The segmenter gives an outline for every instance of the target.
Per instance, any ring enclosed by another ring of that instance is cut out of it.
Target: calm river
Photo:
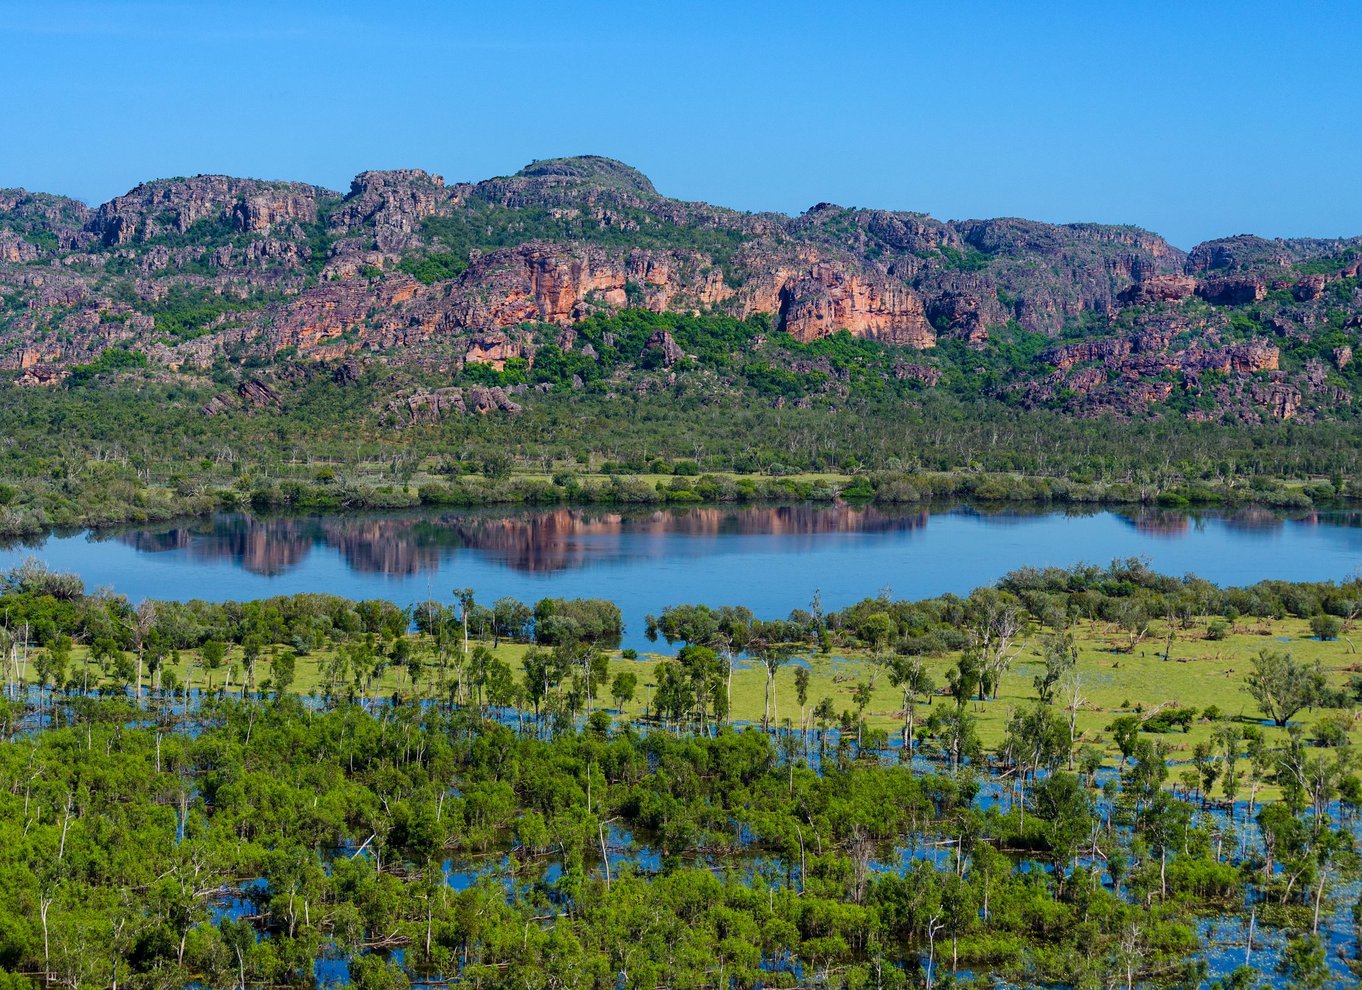
[[[956,505],[898,510],[853,506],[709,507],[634,512],[604,509],[408,511],[399,513],[304,516],[219,515],[207,520],[69,534],[0,547],[0,571],[35,556],[57,570],[79,573],[89,588],[107,586],[131,598],[238,599],[320,590],[355,598],[381,597],[405,605],[429,598],[450,602],[453,588],[472,587],[483,604],[507,594],[531,603],[544,596],[609,598],[622,607],[627,625],[624,644],[644,651],[643,616],[674,603],[744,604],[768,619],[807,605],[817,589],[826,608],[841,607],[888,587],[897,597],[924,597],[946,592],[965,593],[1023,565],[1108,564],[1113,558],[1139,556],[1169,574],[1192,572],[1221,584],[1244,584],[1267,578],[1306,580],[1346,578],[1362,567],[1362,510],[1284,514],[1255,509],[1197,514],[1157,510],[1085,511],[1003,509]]]

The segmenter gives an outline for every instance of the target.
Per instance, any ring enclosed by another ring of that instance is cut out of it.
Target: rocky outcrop
[[[1174,386],[1172,382],[1158,381],[1138,381],[1130,384],[1126,391],[1132,404],[1142,404],[1147,405],[1166,400],[1172,393]]]
[[[943,376],[940,369],[922,364],[896,362],[893,368],[895,378],[902,381],[915,381],[928,386],[934,386],[938,384]]]
[[[1252,341],[1246,344],[1230,346],[1227,350],[1231,371],[1241,374],[1250,374],[1258,372],[1278,370],[1279,348],[1262,341]]]
[[[40,250],[36,245],[12,230],[0,229],[0,262],[17,263],[24,263],[36,260],[40,257]]]
[[[465,363],[490,365],[499,371],[504,369],[508,360],[521,359],[532,365],[535,351],[533,343],[521,335],[512,336],[500,330],[491,330],[478,333],[469,339],[464,356]]]
[[[1239,235],[1205,242],[1194,247],[1187,257],[1186,270],[1190,275],[1221,270],[1236,271],[1254,267],[1274,267],[1289,264],[1293,256],[1280,243],[1249,235]]]
[[[1323,294],[1327,281],[1326,277],[1322,274],[1314,274],[1306,276],[1292,286],[1292,296],[1299,302],[1306,302],[1316,300]]]
[[[431,294],[415,280],[406,276],[393,276],[374,283],[359,278],[343,279],[321,284],[269,312],[268,342],[271,353],[287,347],[319,358],[338,357],[359,346],[367,339],[375,342],[416,341],[435,333],[439,315],[432,311],[407,313],[408,304],[417,297]]]
[[[1326,389],[1329,374],[1328,367],[1324,362],[1312,357],[1304,365],[1304,376],[1308,389],[1313,393],[1319,393]]]
[[[1255,384],[1252,389],[1253,400],[1256,405],[1266,408],[1274,418],[1284,421],[1294,418],[1300,409],[1302,398],[1300,392],[1295,386],[1282,382],[1272,382],[1259,385]]]
[[[645,343],[641,357],[647,364],[651,355],[656,355],[656,360],[663,367],[668,368],[681,361],[684,357],[684,353],[667,330],[659,330],[651,334]]]
[[[146,183],[92,211],[71,199],[0,189],[0,368],[46,383],[112,345],[140,350],[157,366],[176,368],[279,358],[337,362],[337,384],[357,381],[360,352],[367,367],[412,362],[435,374],[454,374],[467,364],[533,363],[546,340],[591,361],[610,354],[618,392],[661,390],[689,373],[677,341],[662,333],[619,366],[614,341],[584,343],[572,326],[588,316],[634,307],[660,312],[767,316],[771,326],[807,343],[838,331],[923,351],[950,337],[980,350],[1036,341],[1015,331],[1055,338],[1032,369],[1011,369],[996,387],[1031,404],[1131,414],[1174,381],[1174,398],[1198,389],[1197,417],[1312,416],[1349,398],[1334,371],[1349,367],[1362,316],[1362,240],[1268,240],[1245,236],[1206,242],[1185,255],[1158,236],[1135,227],[1042,223],[1015,218],[942,222],[922,213],[853,209],[822,202],[799,217],[741,212],[666,198],[639,172],[611,159],[590,156],[535,162],[513,175],[469,185],[416,169],[361,172],[345,196],[309,185],[205,175]],[[787,354],[776,362],[791,373],[815,376],[828,397],[848,395],[846,369]],[[937,384],[942,360],[901,355],[880,366],[898,380]],[[227,303],[225,312],[186,329],[165,318],[165,305],[177,299]],[[505,411],[498,397],[460,394],[465,411]],[[1325,332],[1332,367],[1297,350]],[[249,401],[228,391],[211,412]],[[457,402],[452,393],[432,399],[437,412]],[[177,343],[166,330],[195,335]]]
[[[1079,396],[1088,395],[1107,383],[1107,376],[1102,368],[1086,367],[1075,371],[1064,380],[1064,386],[1070,391]]]
[[[58,365],[50,364],[33,364],[24,369],[15,381],[16,385],[27,387],[43,387],[56,385],[66,378],[69,373],[68,369]]]
[[[1097,363],[1116,371],[1133,370],[1140,374],[1185,370],[1247,374],[1278,369],[1279,348],[1264,341],[1256,340],[1242,344],[1211,346],[1196,342],[1181,351],[1167,351],[1171,336],[1154,332],[1146,332],[1129,338],[1104,338],[1082,341],[1052,349],[1041,355],[1040,362],[1052,365],[1060,372],[1065,372],[1079,365]]]
[[[91,210],[78,200],[44,193],[34,193],[24,189],[0,188],[0,261],[18,263],[33,260],[51,253],[48,243],[55,244],[56,251],[74,251],[83,249],[93,238],[83,229],[90,219]]]
[[[1362,238],[1331,239],[1311,238],[1281,239],[1271,240],[1251,235],[1239,235],[1207,241],[1196,246],[1187,256],[1185,269],[1188,274],[1200,274],[1221,271],[1229,273],[1283,269],[1302,262],[1339,256],[1350,250],[1356,251],[1362,244]]]
[[[276,390],[258,378],[251,378],[238,386],[237,393],[248,405],[259,407],[271,405],[276,406],[281,405],[281,399]]]
[[[529,321],[567,325],[597,311],[619,309],[631,304],[660,312],[675,309],[693,309],[713,305],[734,295],[717,270],[703,257],[692,252],[658,252],[635,250],[624,256],[591,246],[535,242],[476,258],[451,291],[449,300],[450,322],[453,326],[505,328]]]
[[[287,221],[314,222],[317,213],[316,190],[304,186],[305,192],[294,186],[290,186],[248,194],[231,208],[232,225],[239,231],[254,233],[264,233]]]
[[[786,283],[780,291],[780,327],[797,340],[807,342],[844,330],[857,337],[865,337],[886,343],[923,349],[935,346],[936,334],[927,319],[922,299],[907,286],[880,279],[869,278],[830,264],[817,264],[805,274]]]
[[[361,369],[359,363],[351,357],[337,365],[331,376],[333,382],[342,386],[352,385],[359,382],[361,375]]]
[[[1208,278],[1198,284],[1196,290],[1198,296],[1215,305],[1234,306],[1250,304],[1261,300],[1266,297],[1268,291],[1265,279],[1259,275]]]
[[[986,296],[976,292],[947,290],[930,302],[925,310],[931,324],[941,332],[964,338],[971,346],[982,347],[989,339],[988,326],[1005,322],[999,304],[989,304]]]
[[[236,406],[232,393],[225,392],[216,394],[201,406],[201,410],[206,417],[214,417]]]
[[[639,171],[621,162],[601,156],[587,156],[539,160],[527,165],[509,178],[489,180],[479,185],[482,193],[506,206],[545,205],[550,202],[578,203],[584,195],[611,193],[623,194],[625,202],[642,203],[659,196],[651,181]]]
[[[415,393],[402,400],[397,400],[389,406],[395,411],[401,408],[411,422],[433,422],[453,414],[464,415],[472,413],[483,415],[494,412],[513,414],[519,413],[523,408],[511,399],[502,387],[491,387],[473,386],[468,388],[452,387]]]
[[[1133,352],[1134,342],[1126,338],[1108,338],[1082,341],[1052,349],[1041,356],[1041,361],[1052,365],[1061,372],[1069,370],[1077,365],[1091,362],[1112,363],[1118,362],[1127,357]]]
[[[213,417],[240,405],[250,408],[277,407],[282,406],[282,399],[275,388],[256,376],[240,383],[234,392],[223,392],[215,395],[200,408],[205,416]]]
[[[157,180],[145,183],[99,207],[86,226],[108,247],[149,240],[165,233],[184,233],[199,220],[214,220],[239,231],[263,232],[284,221],[312,222],[316,220],[318,199],[337,197],[335,193],[299,183],[268,182],[217,175],[202,175],[184,179]]]
[[[1118,297],[1120,302],[1127,305],[1144,305],[1157,303],[1178,302],[1189,298],[1196,292],[1197,284],[1194,278],[1179,274],[1154,275],[1140,280],[1121,292]]]
[[[328,227],[347,236],[362,237],[360,246],[384,252],[399,252],[411,244],[423,220],[433,214],[450,199],[442,177],[417,169],[366,171],[356,176],[344,201],[328,218]]]

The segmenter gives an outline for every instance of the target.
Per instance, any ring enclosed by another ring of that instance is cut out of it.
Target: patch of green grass
[[[1238,621],[1224,640],[1207,640],[1205,620],[1176,631],[1168,660],[1163,659],[1165,627],[1156,623],[1131,652],[1127,634],[1108,623],[1083,623],[1074,629],[1084,699],[1076,718],[1078,746],[1100,745],[1111,764],[1120,759],[1106,728],[1120,715],[1146,715],[1171,707],[1194,707],[1199,714],[1188,729],[1157,734],[1175,760],[1187,759],[1197,741],[1209,740],[1221,721],[1262,730],[1271,746],[1284,744],[1288,732],[1265,721],[1244,686],[1254,658],[1263,648],[1290,652],[1297,660],[1320,663],[1331,686],[1342,687],[1362,665],[1346,634],[1337,641],[1318,641],[1304,619],[1256,620]],[[796,655],[808,664],[811,673],[805,712],[797,704],[794,662],[782,666],[775,676],[774,724],[800,726],[819,700],[830,697],[837,712],[854,711],[853,692],[862,681],[874,685],[865,718],[869,726],[894,731],[902,725],[901,696],[882,665],[864,651],[837,651],[827,656],[810,649]],[[995,700],[968,702],[984,746],[992,750],[1002,741],[1007,719],[1016,708],[1036,702],[1033,680],[1041,668],[1039,636],[1023,639]],[[432,643],[414,637],[427,662],[424,677],[414,685],[402,669],[391,666],[364,690],[367,698],[431,697],[439,678]],[[756,661],[742,661],[731,677],[731,719],[743,723],[761,723],[765,703],[766,673]],[[615,716],[623,721],[643,718],[657,680],[657,666],[673,654],[663,643],[633,661],[612,653],[611,675],[627,669],[639,675],[636,698]],[[232,691],[241,690],[241,648],[231,648],[221,669],[208,674],[191,654],[181,654],[179,665],[169,665],[182,685],[191,672],[194,687],[224,687],[231,672]],[[329,647],[297,658],[293,693],[322,695],[326,689],[325,663],[335,656]],[[928,658],[927,664],[939,693],[917,707],[917,723],[920,727],[935,706],[955,704],[943,689],[955,655]],[[492,650],[519,678],[527,645],[502,641]],[[256,686],[263,689],[272,675],[273,657],[283,646],[269,646],[254,669]],[[67,675],[80,684],[86,651],[77,649]],[[1292,720],[1309,730],[1327,711],[1307,710]],[[1362,744],[1362,723],[1354,719],[1349,739]],[[91,687],[104,682],[97,667],[91,666]],[[1204,718],[1206,709],[1219,709],[1217,722]],[[1265,798],[1275,793],[1268,787],[1258,792]]]

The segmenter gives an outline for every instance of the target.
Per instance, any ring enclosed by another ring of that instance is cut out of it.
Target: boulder
[[[653,332],[646,341],[640,358],[644,357],[650,352],[660,352],[660,359],[663,367],[670,367],[684,358],[684,353],[668,331],[660,329]]]

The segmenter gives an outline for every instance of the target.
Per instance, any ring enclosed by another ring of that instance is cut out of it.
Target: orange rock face
[[[1232,370],[1239,373],[1248,373],[1277,370],[1279,365],[1279,349],[1275,346],[1258,341],[1253,342],[1230,349],[1230,360]]]
[[[279,192],[275,191],[247,197],[233,207],[233,220],[240,229],[253,232],[266,232],[276,224],[291,220],[307,222],[316,217],[316,196],[295,192]]]
[[[276,349],[291,346],[310,353],[352,330],[360,330],[360,336],[381,337],[392,332],[393,324],[403,315],[397,308],[413,299],[421,287],[413,278],[387,278],[374,285],[360,279],[342,279],[323,284],[297,297],[275,314],[273,332]],[[434,331],[434,321],[421,322],[419,318],[413,330],[419,336]],[[378,326],[365,326],[371,313],[383,313]],[[402,319],[402,326],[410,326],[410,321]],[[347,349],[342,347],[331,356]]]
[[[500,332],[526,322],[544,322],[567,326],[594,312],[639,306],[658,312],[719,306],[744,317],[756,312],[774,312],[781,328],[805,343],[844,330],[856,336],[925,350],[937,342],[920,296],[905,284],[852,271],[834,263],[816,262],[798,271],[777,269],[755,290],[738,294],[703,256],[681,251],[659,252],[636,250],[624,259],[592,246],[534,243],[477,258],[458,283],[441,288],[423,286],[412,279],[387,277],[375,283],[359,278],[336,279],[301,294],[275,314],[272,340],[276,349],[291,346],[315,356],[339,354],[365,343],[386,347],[395,341],[473,330],[465,360],[502,368],[511,357],[534,357],[517,338]],[[350,344],[338,339],[350,333]]]
[[[926,317],[922,299],[905,285],[869,279],[831,264],[816,264],[805,276],[788,281],[780,292],[781,327],[798,341],[809,342],[844,329],[855,336],[924,349],[935,345],[936,335]]]
[[[595,311],[640,306],[657,311],[700,307],[716,303],[734,294],[723,282],[722,273],[693,253],[635,250],[625,259],[592,246],[533,243],[493,253],[476,260],[449,297],[451,327],[508,327],[528,320],[567,325]],[[639,292],[630,298],[631,282]]]
[[[729,300],[737,293],[724,282],[722,270],[712,266],[706,271],[688,272],[677,256],[638,250],[631,253],[627,262],[627,277],[643,290],[645,307],[656,312],[663,312],[673,308],[687,297],[691,303],[703,306],[714,306]]]
[[[514,340],[505,333],[498,330],[476,334],[469,342],[465,357],[466,363],[490,365],[499,371],[504,370],[507,360],[514,358],[523,358],[532,362],[534,354],[533,348],[522,342]]]
[[[568,254],[560,249],[532,248],[523,253],[532,294],[541,318],[550,323],[568,323],[579,315],[580,306],[591,293],[598,293],[603,304],[616,308],[623,307],[627,302],[624,274],[617,265],[593,257],[589,254]]]
[[[1284,421],[1294,418],[1300,407],[1302,398],[1298,389],[1284,382],[1272,382],[1265,385],[1254,387],[1253,396],[1258,405],[1266,407],[1274,418]]]

